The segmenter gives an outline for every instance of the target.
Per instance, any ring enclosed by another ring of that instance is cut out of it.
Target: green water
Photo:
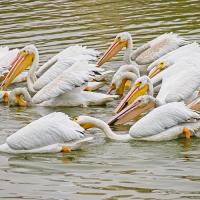
[[[142,199],[200,199],[200,151],[199,140],[192,138],[190,142],[180,140],[159,143],[141,142],[132,142],[126,143],[114,142],[105,138],[99,130],[93,130],[95,140],[82,150],[67,154],[35,155],[14,155],[0,154],[0,199],[75,199],[96,200],[100,199],[109,200]],[[82,44],[102,51],[106,49],[116,34],[123,31],[128,31],[133,35],[134,48],[163,33],[173,31],[183,36],[190,41],[200,41],[200,2],[196,0],[181,0],[171,1],[151,0],[119,1],[94,0],[72,1],[62,0],[46,1],[12,0],[14,1],[0,1],[0,37],[1,45],[7,45],[11,48],[20,48],[31,43],[35,43],[40,53],[40,63],[44,62],[56,53],[72,44]],[[34,107],[26,109],[22,108],[10,108],[6,106],[0,105],[0,143],[4,142],[7,136],[34,120],[53,111],[62,111],[74,116],[85,113],[105,120],[109,119],[117,102],[113,102],[106,107],[76,108],[46,108]],[[121,54],[113,61],[106,65],[115,70],[120,66],[122,58]],[[119,126],[114,128],[118,133],[124,133],[128,131],[129,126]]]

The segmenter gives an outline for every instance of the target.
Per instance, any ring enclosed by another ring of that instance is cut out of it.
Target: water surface
[[[128,199],[200,199],[200,148],[198,139],[193,139],[189,142],[182,140],[158,143],[144,142],[131,142],[127,143],[115,142],[105,138],[100,131],[94,130],[95,141],[81,149],[70,154],[32,155],[16,155],[0,154],[0,199],[93,199],[121,200]],[[0,1],[0,37],[1,45],[7,45],[11,48],[20,48],[31,43],[35,44],[39,50],[41,64],[61,50],[72,44],[82,44],[102,51],[105,50],[116,34],[123,31],[129,31],[132,35],[135,48],[149,40],[165,32],[176,32],[191,41],[200,41],[200,14],[199,10],[200,4],[198,0],[167,1],[156,0],[114,1],[100,0],[69,1],[61,0],[48,1],[44,0],[36,1],[25,0],[21,1],[15,0],[11,1]],[[4,142],[7,136],[34,120],[53,111],[63,111],[74,117],[83,113],[106,120],[112,115],[113,107],[118,104],[115,102],[106,107],[76,108],[44,108],[34,107],[26,109],[22,108],[11,108],[0,105],[0,143]],[[115,70],[120,66],[122,58],[121,54],[113,61],[106,65]],[[118,126],[113,129],[119,133],[127,133],[129,126]]]

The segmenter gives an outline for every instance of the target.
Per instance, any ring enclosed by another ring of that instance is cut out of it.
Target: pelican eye
[[[115,38],[115,42],[120,42],[121,41],[121,37],[119,36]]]
[[[142,83],[142,81],[140,81],[135,84],[135,85],[139,87]]]
[[[164,62],[161,62],[159,65],[160,69],[163,69],[165,66]]]
[[[79,121],[78,120],[78,117],[76,117],[72,120],[75,122]]]
[[[28,52],[26,50],[22,50],[22,54],[27,54]]]

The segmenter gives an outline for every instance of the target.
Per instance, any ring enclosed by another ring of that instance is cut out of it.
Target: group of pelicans
[[[200,133],[198,131],[200,127],[200,115],[198,111],[200,110],[200,48],[197,42],[190,43],[183,38],[173,33],[166,33],[148,42],[135,50],[133,50],[133,44],[131,35],[128,32],[118,33],[111,45],[102,56],[95,50],[77,45],[68,47],[53,57],[43,65],[39,67],[39,54],[37,48],[33,45],[29,45],[21,49],[10,50],[6,47],[0,48],[0,102],[13,106],[81,106],[100,105],[120,99],[119,103],[110,119],[107,123],[99,119],[88,116],[81,116],[77,117],[72,120],[67,114],[59,112],[55,112],[45,116],[29,124],[7,138],[4,144],[0,145],[0,151],[10,153],[37,153],[68,152],[80,148],[82,144],[92,140],[94,138],[85,133],[85,130],[95,127],[101,129],[106,136],[114,140],[126,141],[133,140],[156,141],[163,141],[175,139],[179,137],[184,137],[188,139],[192,136],[200,137]],[[112,78],[107,94],[100,93],[98,90],[106,84],[113,71],[107,71],[103,69],[102,65],[108,61],[124,48],[124,64],[117,71]],[[128,134],[116,134],[111,130],[110,125],[132,123],[131,127]],[[22,82],[26,82],[27,87],[20,87],[9,90],[10,85],[14,87],[19,84],[25,84]],[[115,92],[114,96],[110,92]]]

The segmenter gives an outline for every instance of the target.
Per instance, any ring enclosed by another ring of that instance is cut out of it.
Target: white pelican
[[[74,119],[79,124],[85,129],[96,127],[100,129],[105,133],[107,137],[116,140],[128,141],[133,139],[134,140],[157,141],[170,140],[175,139],[184,133],[187,139],[191,137],[189,136],[194,134],[192,133],[197,130],[200,126],[199,120],[200,118],[199,114],[191,110],[187,107],[181,102],[174,102],[159,107],[155,109],[132,126],[129,131],[130,134],[120,135],[113,133],[109,126],[101,120],[92,117],[84,116],[80,116]]]
[[[155,61],[149,65],[148,69],[147,69],[149,73],[149,77],[152,77],[159,73],[165,69],[171,66],[177,62],[181,60],[182,60],[193,63],[196,62],[194,59],[200,57],[200,47],[198,43],[194,42],[194,43],[189,44],[179,48],[173,51],[166,54]],[[184,67],[183,65],[182,67]]]
[[[128,64],[132,63],[134,60],[137,64],[141,65],[145,65],[149,64],[165,54],[178,48],[188,43],[181,37],[176,34],[172,33],[168,33],[161,35],[138,48],[134,51],[132,53],[132,46],[133,48],[132,39],[130,33],[126,32],[122,32],[124,33],[119,33],[116,37],[114,41],[108,49],[100,59],[98,60],[97,65],[100,66],[109,60],[115,55],[123,48],[125,47],[126,49],[124,55],[124,61]]]
[[[92,140],[92,137],[86,137],[85,133],[83,128],[76,123],[70,120],[67,114],[59,112],[54,112],[39,119],[33,122],[22,128],[7,138],[5,143],[0,146],[0,152],[12,153],[16,154],[23,153],[43,153],[70,152],[71,150],[75,150],[81,147],[82,144]]]
[[[101,75],[102,69],[98,68],[93,64],[90,64],[86,61],[81,61],[75,62],[72,66],[68,67],[60,74],[52,80],[52,76],[46,76],[46,73],[59,63],[56,63],[48,70],[37,80],[36,73],[38,66],[39,59],[37,49],[32,45],[30,45],[21,50],[19,54],[19,59],[15,63],[14,67],[10,71],[7,76],[2,85],[3,89],[8,87],[12,80],[25,69],[29,66],[31,66],[28,73],[27,80],[28,90],[35,94],[32,99],[33,104],[39,104],[43,106],[77,106],[100,105],[113,100],[118,97],[115,95],[109,95],[82,91],[84,87],[83,86],[90,80],[92,80]],[[38,92],[34,91],[40,86],[39,82],[42,85],[44,85]],[[45,84],[42,84],[41,79],[45,76],[46,77],[42,80],[46,80]]]
[[[156,98],[157,99],[164,104],[165,103],[167,103],[177,101],[183,101],[188,104],[190,102],[197,96],[193,94],[196,94],[200,85],[200,71],[198,67],[197,68],[198,63],[196,63],[196,65],[190,63],[179,61],[181,62],[178,62],[172,67],[167,70],[161,72],[166,74],[161,79],[162,82],[161,87]],[[127,95],[121,102],[116,109],[117,113],[121,111],[126,106],[131,104],[137,97],[146,94],[153,96],[153,80],[146,76],[144,76],[137,79],[134,85]],[[181,67],[182,65],[183,70],[181,71],[180,72]],[[173,70],[173,73],[170,72]]]
[[[114,75],[112,79],[111,84],[109,89],[108,94],[110,94],[112,90],[115,90],[116,94],[122,96],[123,96],[124,92],[125,89],[128,90],[138,77],[140,77],[140,73],[138,67],[138,65],[134,64],[128,64],[126,65],[122,65],[117,71]]]
[[[145,132],[153,132],[157,129],[165,130],[167,131],[171,129],[177,130],[184,127],[191,131],[186,134],[192,133],[199,137],[198,132],[200,125],[200,114],[192,110],[188,107],[182,102],[174,102],[162,105],[158,100],[153,97],[149,95],[145,95],[137,98],[133,103],[116,115],[109,120],[108,124],[123,124],[128,122],[131,120],[136,120],[143,113],[145,113],[152,109],[154,109],[146,115],[141,119],[134,124],[140,124],[135,126],[140,132],[144,131]]]

